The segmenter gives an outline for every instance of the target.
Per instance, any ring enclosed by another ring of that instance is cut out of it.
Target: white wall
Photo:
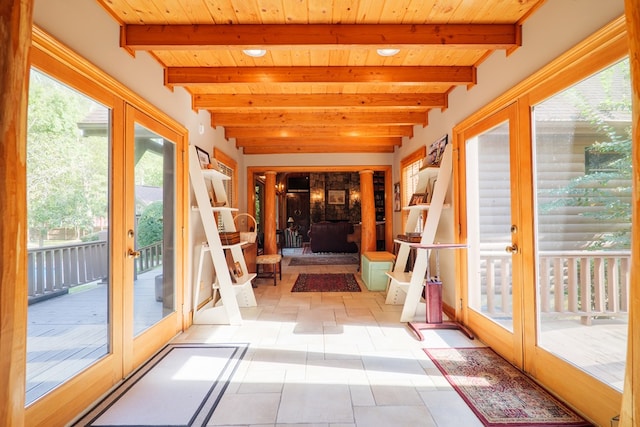
[[[439,110],[432,110],[429,115],[429,125],[426,129],[419,126],[414,127],[414,138],[404,143],[394,155],[393,165],[399,165],[401,159],[424,145],[428,145],[446,133],[451,139],[454,126],[571,48],[608,23],[624,14],[624,0],[549,0],[523,24],[523,46],[507,57],[504,51],[497,51],[477,68],[477,85],[469,89],[465,87],[458,87],[449,95],[449,108],[443,112]],[[455,277],[453,255],[443,253],[440,257],[440,265],[443,281],[444,301],[453,305],[453,286],[446,286]],[[436,241],[445,242],[453,241],[454,225],[452,219],[453,209],[444,211]],[[400,213],[394,213],[394,235],[400,233]],[[399,181],[400,172],[397,166],[394,170],[394,182]]]

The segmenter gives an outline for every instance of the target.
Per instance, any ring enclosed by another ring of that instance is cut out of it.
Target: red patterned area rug
[[[459,348],[423,349],[426,353],[486,427],[506,426],[593,426],[582,418],[489,348],[485,347]]]
[[[299,274],[299,275],[291,291],[292,292],[362,292],[353,274]]]

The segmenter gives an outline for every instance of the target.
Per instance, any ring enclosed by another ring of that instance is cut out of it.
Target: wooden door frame
[[[133,183],[134,173],[134,147],[135,143],[134,130],[135,124],[138,124],[175,144],[175,217],[173,222],[175,235],[174,246],[174,284],[175,288],[174,312],[166,316],[138,336],[134,336],[133,326],[134,318],[133,305],[126,305],[124,315],[123,363],[125,376],[132,372],[135,368],[147,360],[182,329],[184,313],[181,309],[188,286],[185,286],[186,262],[185,240],[183,236],[184,222],[187,217],[184,213],[184,207],[188,204],[185,198],[186,178],[180,179],[186,175],[184,158],[186,135],[160,120],[134,106],[127,104],[125,108],[125,163],[124,176],[125,194],[122,198],[125,202],[125,230],[135,230],[135,192]],[[127,286],[131,285],[131,291],[134,284],[128,282],[134,278],[132,260],[125,260],[124,283],[123,296],[127,295]],[[126,231],[120,237],[127,240],[123,254],[130,249],[135,250],[133,240],[128,238]],[[129,303],[134,301],[131,293]]]
[[[464,271],[465,275],[460,274],[457,281],[460,285],[459,290],[463,322],[473,330],[481,340],[488,344],[500,354],[516,366],[523,367],[523,344],[522,340],[523,314],[521,305],[523,288],[522,265],[522,253],[512,255],[512,304],[513,318],[512,331],[507,331],[502,327],[481,314],[469,308],[468,303],[468,279],[467,252],[457,258],[460,264],[460,271]],[[514,163],[519,154],[517,148],[519,144],[518,125],[518,103],[512,103],[465,128],[457,128],[454,134],[454,149],[459,152],[456,179],[458,199],[456,216],[460,225],[460,239],[464,242],[468,241],[466,185],[466,141],[505,122],[509,122],[510,174],[510,190],[512,195],[518,190],[519,172]],[[524,222],[517,204],[512,197],[511,216],[511,221],[520,231]],[[519,232],[512,236],[512,243],[521,246]],[[511,242],[505,242],[506,246]]]
[[[265,171],[284,172],[294,173],[303,171],[320,173],[323,172],[353,172],[358,173],[363,170],[370,170],[384,172],[385,180],[385,246],[388,250],[393,247],[393,210],[392,169],[391,165],[360,165],[356,166],[255,166],[247,167],[246,172],[247,192],[247,212],[255,217],[255,191],[254,189],[256,178],[259,174],[264,174]]]
[[[124,188],[125,166],[125,105],[134,106],[179,136],[175,142],[183,148],[176,147],[176,253],[176,283],[188,283],[185,268],[187,260],[185,238],[183,232],[188,211],[187,192],[188,178],[185,172],[182,152],[189,133],[185,128],[119,83],[38,28],[33,26],[30,54],[30,65],[37,68],[106,106],[112,110],[112,133],[111,148],[112,164],[110,217],[110,253],[112,282],[109,303],[113,310],[111,314],[114,318],[123,319],[123,282],[125,274],[122,264],[112,260],[122,259],[126,252],[125,240],[116,237],[126,235],[126,227],[123,219],[124,211],[124,197],[116,197],[113,189]],[[124,378],[123,347],[123,334],[112,319],[110,326],[110,353],[82,372],[22,410],[26,425],[64,425]],[[176,291],[177,329],[182,330],[189,325],[189,315],[181,310],[184,291]],[[153,333],[149,333],[144,345],[147,353],[157,351],[161,346]],[[131,369],[146,360],[141,356],[127,362]],[[164,334],[161,340],[163,345],[171,338]],[[86,384],[93,385],[87,389]]]

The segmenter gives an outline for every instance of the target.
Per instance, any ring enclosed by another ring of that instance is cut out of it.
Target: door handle
[[[128,258],[134,259],[140,257],[140,251],[135,251],[131,249],[129,249],[127,254]]]
[[[516,244],[512,244],[512,245],[506,247],[505,249],[507,253],[513,254],[517,254],[519,250],[518,246]]]

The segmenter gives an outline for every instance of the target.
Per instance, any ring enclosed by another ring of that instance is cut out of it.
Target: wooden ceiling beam
[[[287,146],[291,145],[298,146],[305,145],[332,146],[349,145],[363,147],[390,146],[400,146],[402,142],[402,137],[329,137],[281,138],[272,137],[262,138],[242,137],[244,138],[236,138],[236,147],[247,147],[251,148],[255,147],[274,146]]]
[[[311,112],[307,113],[301,112],[290,113],[270,112],[242,113],[242,114],[227,112],[211,112],[211,123],[213,127],[220,126],[246,127],[265,126],[294,126],[325,125],[329,126],[372,125],[427,125],[427,112],[405,112],[397,111],[382,114],[378,113],[356,112],[345,113],[341,112]]]
[[[193,94],[193,109],[210,109],[214,110],[246,108],[255,109],[286,109],[335,108],[339,109],[350,108],[379,108],[418,109],[425,110],[431,108],[447,108],[447,94],[435,93],[426,93],[422,94],[410,93],[373,93],[371,94],[293,94],[289,95],[275,94],[260,95],[226,94]]]
[[[404,85],[442,84],[463,85],[474,85],[476,81],[476,69],[472,66],[413,66],[409,67],[395,66],[335,66],[331,67],[313,66],[294,67],[290,66],[274,66],[272,67],[169,67],[165,69],[165,84],[170,85],[232,84],[243,83],[323,83],[327,84],[334,83],[366,84],[389,83]]]
[[[407,125],[400,126],[297,126],[289,128],[277,127],[225,127],[226,138],[298,138],[327,137],[413,137],[413,126]]]
[[[290,141],[265,143],[257,145],[237,145],[242,149],[244,154],[280,154],[284,153],[289,154],[316,153],[393,153],[395,144],[365,144],[347,141],[332,142],[327,140],[311,143],[304,139],[298,140],[294,139]]]
[[[288,145],[284,146],[252,147],[243,148],[243,154],[247,155],[258,154],[299,154],[354,153],[393,153],[394,149],[393,146],[362,147],[342,145],[329,147],[325,145],[318,145],[310,146],[306,145],[302,146],[295,146]]]
[[[134,50],[209,49],[233,49],[262,48],[266,49],[319,48],[361,47],[374,49],[383,47],[404,48],[421,48],[442,46],[452,48],[510,49],[521,45],[521,26],[517,24],[263,24],[221,25],[137,25],[127,24],[121,30],[121,47]]]

